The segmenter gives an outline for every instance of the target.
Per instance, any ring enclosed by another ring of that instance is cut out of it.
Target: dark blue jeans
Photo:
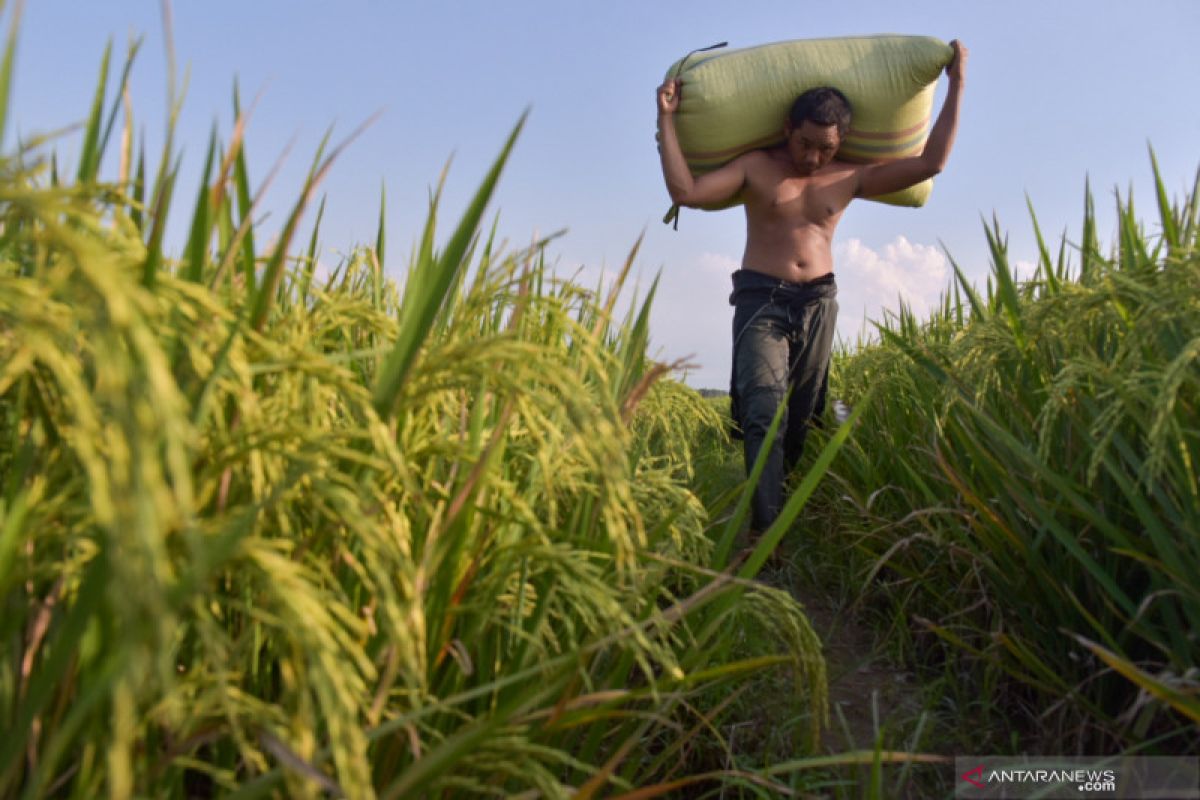
[[[778,439],[784,444],[770,448],[761,478],[754,492],[752,507],[752,529],[761,532],[771,525],[782,509],[785,477],[800,459],[809,425],[818,424],[825,407],[829,365],[837,317],[836,284],[832,273],[802,284],[792,283],[743,268],[732,274],[734,289],[729,301],[735,307],[733,329],[734,338],[731,395],[735,435],[743,438],[745,466],[748,474],[759,455],[772,420],[784,399],[788,400]]]

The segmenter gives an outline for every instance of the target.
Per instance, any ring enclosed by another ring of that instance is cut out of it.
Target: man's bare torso
[[[786,150],[781,147],[746,154],[746,180],[743,190],[747,227],[747,240],[741,267],[792,282],[806,282],[833,272],[832,236],[843,212],[855,195],[858,166],[834,160],[810,175],[801,175],[792,162]]]

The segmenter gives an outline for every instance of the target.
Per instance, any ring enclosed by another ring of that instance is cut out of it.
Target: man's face
[[[832,161],[841,143],[841,138],[836,125],[821,125],[806,119],[798,128],[792,128],[789,124],[785,129],[788,150],[794,165],[801,175],[810,175]]]

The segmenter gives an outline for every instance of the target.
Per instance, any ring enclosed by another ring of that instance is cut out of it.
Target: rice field
[[[243,148],[250,129],[235,97],[233,130],[208,142],[201,186],[178,187],[174,114],[160,154],[145,154],[131,134],[123,70],[105,53],[77,152],[52,139],[23,141],[0,158],[0,713],[0,798],[527,797],[782,796],[816,791],[886,797],[879,785],[828,787],[829,770],[861,763],[936,759],[932,753],[819,753],[828,717],[823,646],[795,597],[756,578],[772,551],[801,541],[877,612],[901,656],[944,676],[944,703],[985,696],[970,712],[974,729],[1041,731],[1070,751],[1195,752],[1200,714],[1200,496],[1196,476],[1200,339],[1197,192],[1175,203],[1159,190],[1157,232],[1146,231],[1126,197],[1115,250],[1102,254],[1090,199],[1080,239],[1043,252],[1036,278],[1015,282],[999,226],[989,230],[994,278],[982,293],[962,279],[928,321],[904,313],[882,326],[882,341],[839,356],[833,382],[854,410],[846,424],[824,429],[780,519],[750,552],[737,552],[750,498],[720,412],[646,355],[653,292],[619,303],[636,246],[614,286],[582,287],[548,269],[545,242],[512,249],[485,217],[523,123],[515,125],[462,217],[446,227],[435,195],[411,258],[397,263],[385,228],[327,270],[319,268],[322,181],[350,140],[322,145],[280,229],[261,231],[255,215],[271,177],[255,182]],[[723,727],[761,674],[781,675],[799,719],[786,758],[765,764],[736,751]],[[15,24],[0,66],[0,135],[6,130]],[[172,207],[187,212],[178,253],[165,224]]]
[[[211,140],[182,253],[166,251],[165,219],[178,197],[173,129],[153,171],[119,123],[124,84],[110,85],[107,52],[73,176],[63,175],[50,142],[28,142],[4,157],[0,197],[0,598],[0,720],[0,797],[403,797],[469,794],[540,797],[647,796],[732,779],[772,788],[780,778],[694,765],[689,744],[718,724],[725,688],[753,672],[786,665],[819,737],[825,689],[820,645],[794,599],[723,568],[739,518],[728,519],[718,540],[693,486],[703,450],[723,447],[723,422],[703,400],[645,357],[651,290],[623,319],[613,315],[622,280],[600,291],[557,280],[545,267],[542,243],[512,252],[481,223],[521,124],[513,130],[466,211],[439,246],[437,198],[402,282],[388,278],[385,229],[325,274],[317,270],[320,217],[302,237],[299,224],[342,146],[322,147],[274,246],[263,247],[254,212],[263,187],[251,184],[242,113],[227,140]],[[772,648],[749,656],[730,656],[729,638],[750,619],[772,630]],[[107,147],[119,147],[117,176],[101,175]],[[0,95],[7,96],[13,42],[10,38]]]
[[[993,266],[986,288],[974,289],[956,264],[957,280],[931,318],[919,320],[905,309],[879,326],[880,341],[837,358],[835,385],[862,417],[817,493],[822,523],[838,530],[841,547],[822,556],[876,614],[895,649],[908,662],[921,664],[940,697],[929,707],[966,733],[975,752],[1195,754],[1200,746],[1200,398],[1200,183],[1182,199],[1168,197],[1151,152],[1156,190],[1152,225],[1142,222],[1131,195],[1118,195],[1113,246],[1101,246],[1092,193],[1086,189],[1082,227],[1048,247],[1032,208],[1031,221],[1041,254],[1034,277],[1014,281],[1004,234],[997,222],[985,229]]]

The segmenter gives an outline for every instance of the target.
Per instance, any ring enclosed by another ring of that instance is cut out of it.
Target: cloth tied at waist
[[[737,305],[744,302],[762,305],[771,302],[786,306],[795,306],[802,305],[814,299],[836,296],[837,290],[834,276],[832,272],[809,281],[800,283],[782,280],[753,270],[740,269],[732,273],[733,290],[729,299],[730,305]]]

